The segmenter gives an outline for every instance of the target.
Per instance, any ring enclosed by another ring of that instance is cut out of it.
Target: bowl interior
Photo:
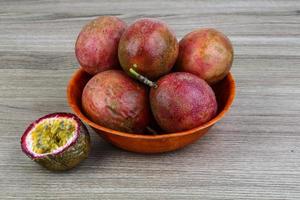
[[[146,137],[144,138],[151,137],[163,137],[182,134],[187,134],[204,129],[211,126],[221,119],[224,115],[229,109],[233,101],[235,94],[235,85],[233,77],[230,72],[223,80],[212,86],[215,93],[218,105],[218,112],[216,116],[208,122],[200,126],[190,130],[181,132],[173,133],[166,133],[159,135],[147,135],[128,133],[118,131],[107,128],[99,125],[91,121],[84,113],[82,109],[81,102],[81,98],[83,90],[88,81],[93,77],[81,69],[78,69],[75,73],[71,79],[69,83],[67,92],[68,102],[71,107],[78,117],[82,119],[86,123],[92,127],[98,130],[114,134],[122,135],[128,137]]]

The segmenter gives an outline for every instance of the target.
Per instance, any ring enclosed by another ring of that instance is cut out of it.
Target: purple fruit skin
[[[116,17],[112,16],[102,16],[104,17],[99,17],[93,20],[83,27],[81,31],[78,36],[75,46],[75,51],[76,57],[82,68],[89,74],[94,75],[100,72],[107,70],[121,68],[118,59],[118,46],[120,38],[127,26],[125,22]]]
[[[148,78],[153,80],[158,78],[163,75],[169,73],[176,61],[178,55],[179,47],[176,37],[172,30],[169,28],[167,24],[159,20],[146,18],[144,18],[136,21],[126,29],[120,40],[118,51],[119,60],[122,67],[129,74],[129,69],[136,65],[135,70],[142,75]]]
[[[96,75],[87,83],[83,91],[82,98],[82,105],[83,109],[90,119],[96,123],[105,127],[120,131],[135,133],[142,133],[147,125],[149,124],[150,116],[149,99],[146,87],[143,85],[137,82],[125,74],[125,72],[118,70],[110,70],[103,72]]]
[[[193,31],[189,33],[183,37],[179,44],[179,53],[178,58],[176,64],[176,69],[179,71],[188,72],[194,74],[208,82],[209,84],[213,84],[223,79],[227,75],[231,68],[234,56],[233,49],[232,45],[229,39],[222,33],[214,29],[208,28],[210,29],[198,29]]]
[[[217,103],[215,95],[210,86],[202,79],[192,74],[184,72],[177,72],[166,75],[157,81],[158,88],[151,88],[150,95],[150,101],[152,112],[157,122],[164,131],[169,132],[177,132],[191,129],[199,126],[207,122],[215,116],[217,112]]]

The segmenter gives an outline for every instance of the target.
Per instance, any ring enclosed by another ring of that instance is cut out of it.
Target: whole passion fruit
[[[131,71],[133,70],[137,73],[150,79],[156,79],[170,71],[174,64],[178,55],[179,46],[175,35],[170,29],[167,24],[161,21],[147,18],[143,18],[136,21],[126,29],[120,40],[118,50],[118,55],[120,62],[122,68],[128,73],[136,77]]]
[[[74,167],[87,157],[90,151],[90,137],[87,129],[78,117],[70,113],[53,113],[40,118],[28,126],[21,138],[21,147],[24,153],[30,158],[41,165],[50,170],[57,171],[67,170]]]
[[[83,27],[81,31],[78,36],[75,46],[75,51],[77,59],[83,69],[88,73],[92,75],[96,74],[103,71],[111,69],[119,68],[118,53],[118,46],[120,38],[126,27],[127,26],[125,22],[118,18],[113,16],[102,16],[104,17],[99,17],[93,20]]]
[[[176,65],[177,70],[180,71],[189,72],[196,75],[211,84],[215,83],[223,79],[227,75],[231,68],[233,60],[233,48],[231,43],[229,39],[222,33],[214,29],[198,29],[187,34],[179,43],[179,53]]]
[[[142,84],[137,82],[128,76],[121,70],[109,70],[104,72],[103,72],[96,75],[87,83],[83,91],[82,98],[82,107],[88,117],[96,123],[105,127],[121,131],[135,133],[142,133],[148,124],[150,117],[150,112],[147,88]]]
[[[157,87],[152,87],[150,93],[150,101],[152,112],[157,122],[161,128],[167,132],[177,132],[192,129],[205,123],[214,117],[217,112],[217,103],[215,95],[211,87],[202,79],[192,74],[184,72],[175,72],[167,75],[159,79],[157,83],[156,82]]]

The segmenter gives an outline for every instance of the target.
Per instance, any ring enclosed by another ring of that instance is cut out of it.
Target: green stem
[[[150,80],[144,76],[140,74],[132,68],[129,69],[130,74],[143,83],[151,87],[156,88],[159,86],[154,82]]]
[[[157,135],[158,134],[156,130],[153,129],[149,126],[146,127],[146,128],[148,132],[149,132],[154,135]]]

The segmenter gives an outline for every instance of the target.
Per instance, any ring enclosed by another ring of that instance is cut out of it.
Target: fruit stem
[[[156,83],[150,80],[144,76],[140,74],[132,68],[129,69],[130,74],[134,76],[137,79],[143,83],[151,87],[156,88],[158,87]],[[135,65],[134,66],[135,68]]]
[[[146,127],[147,131],[149,131],[151,134],[156,135],[158,134],[156,130],[153,129],[149,126]]]

